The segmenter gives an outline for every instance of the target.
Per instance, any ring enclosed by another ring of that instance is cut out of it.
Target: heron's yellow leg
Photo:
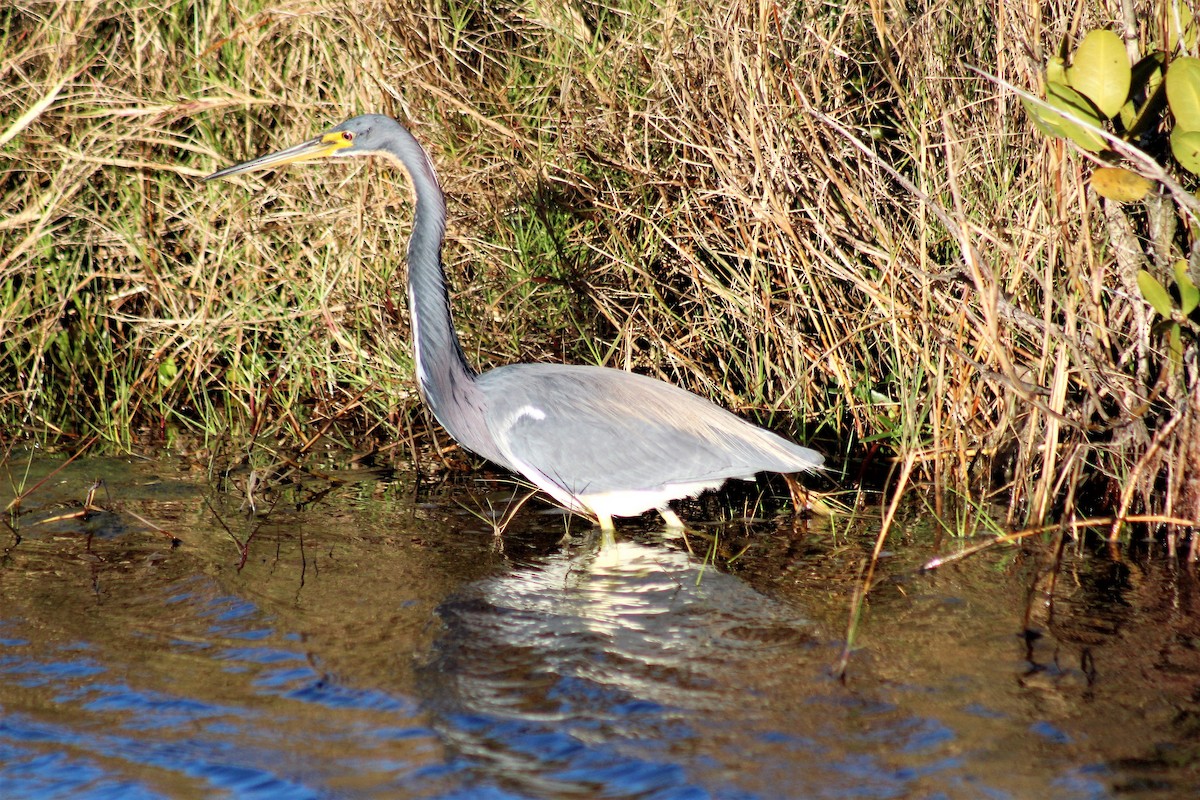
[[[597,518],[601,529],[601,550],[614,546],[616,542],[615,535],[615,527],[611,515],[597,514]]]
[[[676,513],[668,507],[665,506],[657,510],[665,523],[668,530],[680,530],[684,528],[684,524]]]

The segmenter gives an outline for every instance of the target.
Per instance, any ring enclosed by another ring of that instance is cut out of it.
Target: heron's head
[[[336,126],[324,134],[280,151],[275,152],[217,171],[206,177],[206,181],[254,170],[275,168],[286,164],[317,159],[361,156],[388,151],[387,146],[406,134],[402,126],[390,117],[372,114],[354,117]]]

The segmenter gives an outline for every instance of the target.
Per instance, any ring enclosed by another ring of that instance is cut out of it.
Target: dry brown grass
[[[1183,370],[1165,369],[1161,339],[1110,242],[1122,216],[1089,193],[1087,160],[1031,131],[1014,96],[969,68],[1036,90],[1043,57],[1066,32],[1114,22],[1118,4],[931,3],[921,6],[758,2],[699,7],[665,0],[606,4],[428,2],[45,3],[0,11],[6,29],[0,131],[9,165],[0,181],[0,411],[10,433],[96,432],[121,448],[184,427],[222,436],[311,444],[317,433],[408,439],[413,421],[398,279],[408,216],[407,191],[383,165],[341,166],[206,188],[195,180],[215,167],[291,143],[357,112],[380,111],[401,117],[430,148],[451,201],[447,258],[466,347],[483,366],[523,359],[589,361],[655,373],[834,451],[835,462],[913,458],[949,528],[1003,496],[1011,525],[1098,511],[1200,518],[1196,343],[1190,341]],[[1188,232],[1182,227],[1171,245],[1188,253]]]

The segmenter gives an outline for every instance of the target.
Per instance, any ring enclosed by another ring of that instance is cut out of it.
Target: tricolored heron
[[[719,487],[729,479],[751,480],[760,472],[794,473],[820,468],[823,456],[752,424],[688,391],[656,379],[611,368],[549,364],[512,364],[479,374],[467,363],[453,325],[441,256],[446,218],[444,197],[428,155],[408,130],[387,115],[365,115],[351,118],[322,135],[288,148],[212,173],[206,180],[313,159],[377,155],[389,158],[409,177],[415,199],[414,218],[408,248],[408,290],[416,375],[423,398],[440,424],[461,446],[526,478],[572,512],[593,515],[607,533],[613,529],[613,516],[634,516],[656,508],[670,528],[683,525],[667,503]]]

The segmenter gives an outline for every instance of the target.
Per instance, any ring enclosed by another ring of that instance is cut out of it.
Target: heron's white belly
[[[598,515],[613,517],[637,516],[649,510],[662,508],[671,500],[694,497],[707,490],[719,488],[725,481],[725,479],[670,484],[653,490],[630,490],[580,494],[576,497],[577,501]]]

